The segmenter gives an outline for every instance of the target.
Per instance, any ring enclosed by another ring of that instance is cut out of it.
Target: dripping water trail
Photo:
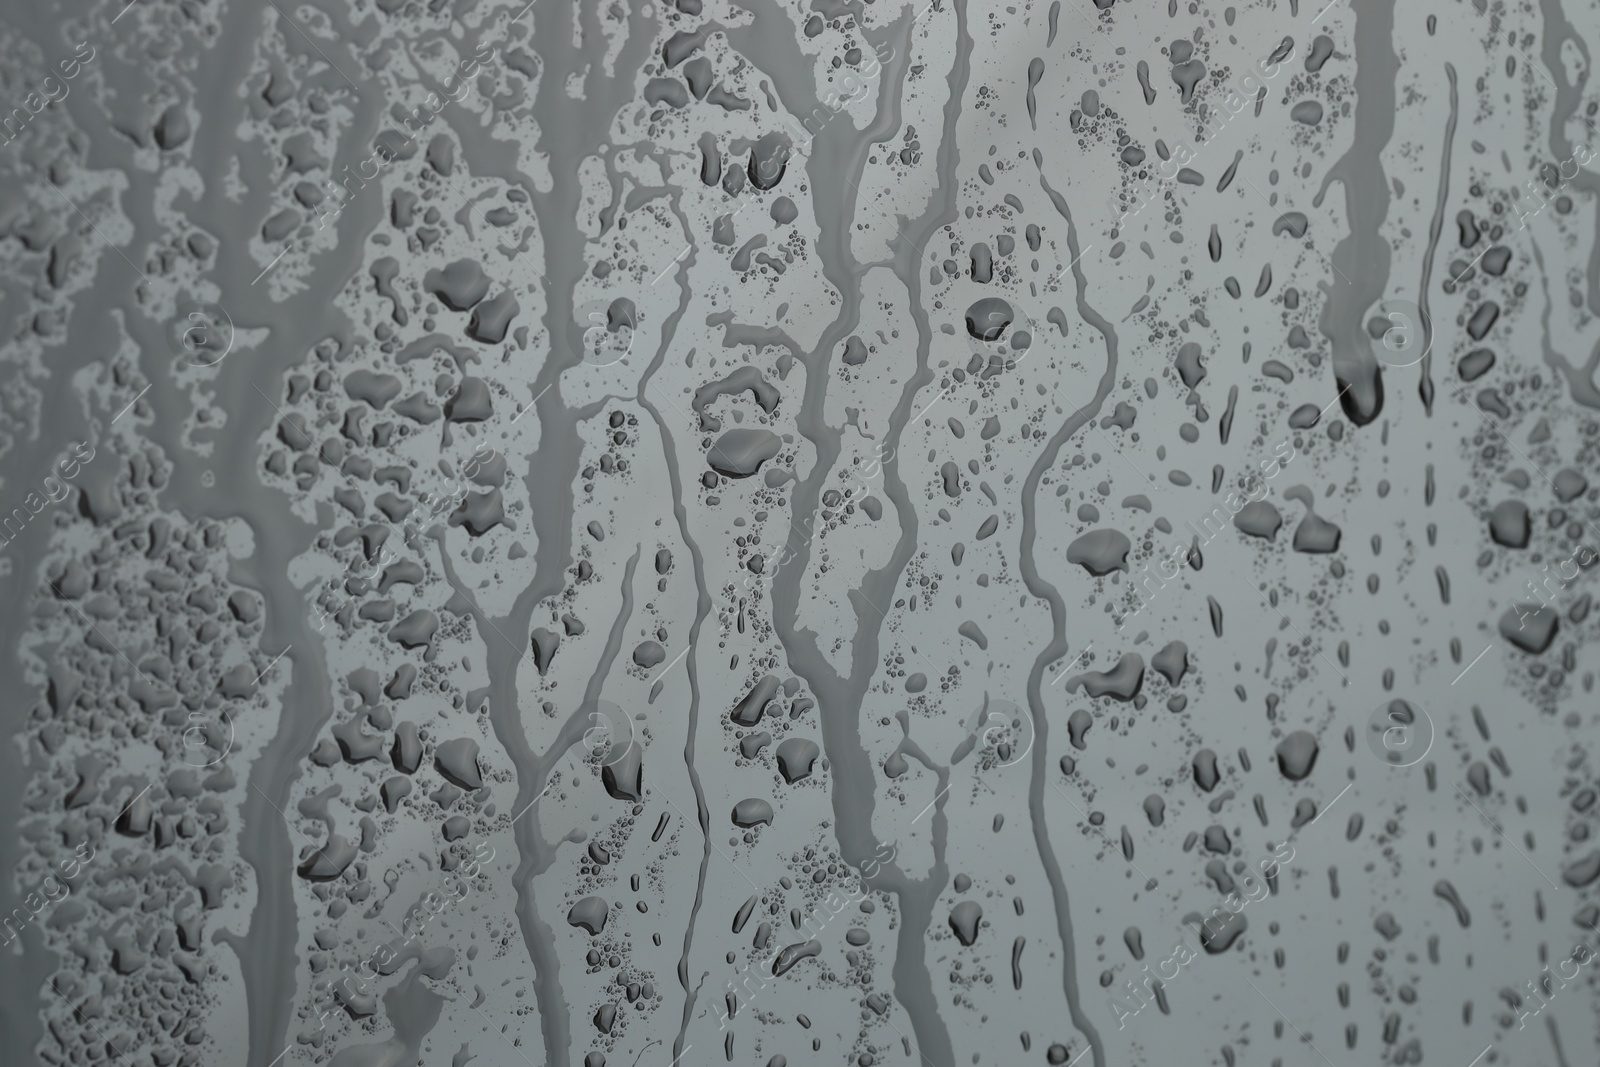
[[[1341,277],[1324,284],[1326,296],[1318,327],[1331,343],[1335,387],[1346,415],[1356,427],[1372,423],[1383,407],[1383,376],[1365,328],[1367,312],[1383,295],[1390,273],[1391,250],[1382,230],[1391,202],[1390,190],[1380,156],[1392,136],[1395,116],[1395,84],[1400,65],[1392,44],[1394,16],[1393,0],[1350,0],[1355,19],[1355,108],[1352,144],[1327,173],[1312,204],[1318,207],[1335,179],[1343,186],[1349,233],[1335,248],[1329,258]]]
[[[534,209],[545,254],[541,277],[548,349],[530,387],[539,418],[539,442],[530,455],[524,483],[530,500],[541,502],[529,515],[535,542],[533,577],[497,625],[512,635],[515,647],[503,650],[493,662],[491,718],[497,736],[516,765],[519,805],[535,804],[555,764],[572,742],[564,731],[556,746],[542,759],[530,749],[518,709],[516,668],[527,653],[532,614],[539,603],[562,593],[573,558],[572,527],[582,442],[578,427],[602,408],[604,401],[570,409],[556,387],[562,374],[582,363],[581,327],[574,322],[573,297],[587,261],[588,240],[578,225],[583,191],[580,169],[608,143],[614,116],[633,99],[634,78],[654,41],[657,22],[635,5],[627,12],[627,36],[614,62],[614,76],[606,77],[589,63],[586,50],[572,47],[576,18],[586,41],[604,39],[597,6],[535,0],[530,16],[534,28],[521,42],[538,55],[543,89],[530,107],[540,132],[536,148],[549,163],[549,182],[543,189],[518,165],[519,144],[464,125],[456,130],[473,173],[496,178],[525,191]],[[519,824],[514,829],[522,859],[513,877],[519,924],[537,975],[535,990],[547,1067],[569,1067],[570,1026],[566,998],[553,976],[557,953],[553,931],[538,916],[531,881],[554,861],[555,849],[547,849],[535,827]],[[562,87],[581,84],[582,95],[570,96]]]
[[[1052,621],[1052,639],[1030,669],[1026,690],[1036,738],[1030,759],[1029,808],[1035,843],[1051,889],[1063,956],[1063,983],[1070,1016],[1093,1050],[1095,1067],[1106,1067],[1103,1042],[1083,1011],[1077,979],[1076,948],[1067,886],[1049,837],[1044,802],[1044,787],[1047,774],[1048,722],[1042,697],[1041,680],[1047,666],[1067,653],[1066,608],[1059,591],[1040,574],[1035,552],[1038,534],[1037,495],[1044,474],[1051,469],[1062,447],[1099,412],[1115,384],[1118,367],[1118,339],[1113,326],[1088,303],[1076,225],[1064,197],[1052,188],[1043,172],[1042,155],[1036,148],[1033,159],[1040,172],[1040,184],[1068,226],[1068,244],[1076,290],[1076,306],[1080,317],[1102,335],[1108,358],[1092,399],[1066,419],[1030,469],[1022,490],[1023,523],[1018,568],[1030,593],[1049,602]]]
[[[680,301],[663,323],[658,351],[641,378],[635,400],[653,416],[661,436],[664,458],[672,493],[674,518],[691,558],[696,589],[696,614],[688,636],[689,648],[686,665],[690,686],[690,701],[684,753],[685,766],[695,795],[697,819],[702,835],[702,856],[697,874],[695,898],[686,926],[677,972],[685,997],[680,1026],[672,1047],[674,1063],[684,1055],[687,1032],[697,1000],[699,985],[689,988],[689,961],[699,916],[703,903],[711,853],[709,812],[695,759],[701,698],[697,654],[699,634],[713,604],[706,582],[704,555],[690,530],[678,450],[667,420],[645,394],[651,379],[660,369],[693,295],[684,280],[690,277],[698,256],[692,247],[679,272]],[[689,221],[682,211],[680,197],[674,196],[668,202],[687,236],[691,231]]]
[[[1445,62],[1445,67],[1450,89],[1450,112],[1445,131],[1435,211],[1430,224],[1428,244],[1423,260],[1418,302],[1423,333],[1424,355],[1421,362],[1421,379],[1420,390],[1427,412],[1431,416],[1434,392],[1431,373],[1433,328],[1430,310],[1430,285],[1434,259],[1445,221],[1451,172],[1453,144],[1459,113],[1458,89],[1456,71],[1451,63]]]
[[[1541,36],[1541,59],[1554,77],[1560,79],[1550,118],[1549,144],[1555,160],[1574,160],[1574,144],[1565,136],[1565,127],[1583,102],[1587,73],[1594,69],[1587,42],[1567,18],[1559,0],[1539,0],[1546,31]],[[1600,364],[1600,340],[1596,343],[1583,367],[1575,367],[1551,345],[1549,338],[1547,297],[1546,327],[1543,342],[1544,360],[1563,377],[1575,402],[1592,409],[1600,409],[1600,389],[1595,386],[1594,375]],[[1585,275],[1586,303],[1591,314],[1600,314],[1600,216],[1596,216]],[[1580,167],[1575,177],[1568,184],[1574,189],[1600,198],[1600,175]],[[1576,86],[1568,83],[1563,51],[1569,43],[1577,53],[1584,73]],[[1592,118],[1586,120],[1591,136],[1595,131]],[[1533,245],[1534,254],[1538,256],[1538,245]]]
[[[885,567],[865,575],[851,599],[857,628],[851,640],[851,677],[841,679],[819,650],[815,633],[798,629],[799,585],[810,559],[809,541],[791,525],[787,544],[794,552],[791,564],[778,572],[772,588],[773,624],[795,670],[817,696],[824,748],[834,768],[832,798],[841,857],[857,868],[878,851],[871,829],[876,773],[861,743],[858,717],[879,656],[880,632],[885,622],[879,604],[888,603],[916,547],[915,512],[894,458],[884,464],[884,489],[901,518],[901,533]],[[897,55],[885,65],[878,122],[861,137],[833,122],[819,132],[807,173],[812,178],[822,235],[818,249],[825,276],[840,292],[841,314],[823,333],[817,350],[808,361],[807,394],[796,420],[799,431],[816,446],[817,464],[791,495],[793,515],[816,515],[820,491],[840,455],[840,433],[823,423],[830,352],[859,321],[861,267],[850,254],[849,239],[858,191],[852,177],[861,175],[870,143],[887,139],[886,123],[898,123],[899,108],[888,109],[891,82],[905,78],[910,56]],[[893,863],[868,882],[896,896],[902,923],[893,973],[895,998],[908,1013],[920,1055],[936,1067],[953,1067],[954,1053],[925,962],[926,932],[949,872],[944,861],[945,822],[935,820],[935,863],[927,879],[912,882]],[[957,0],[957,53],[947,80],[949,87],[938,166],[939,186],[924,217],[901,229],[892,269],[906,285],[919,331],[917,363],[888,419],[885,442],[898,442],[911,413],[915,392],[931,379],[928,363],[932,331],[920,302],[919,260],[923,247],[938,227],[956,217],[957,124],[970,72],[971,42],[965,4]],[[909,52],[910,14],[902,31]]]

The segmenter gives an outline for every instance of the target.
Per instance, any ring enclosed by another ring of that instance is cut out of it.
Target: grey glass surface
[[[612,1067],[968,1064],[1577,1067],[1599,1061],[1594,567],[1600,560],[1600,171],[1594,159],[1600,12],[1580,0],[1187,4],[1174,0],[692,0],[6,3],[0,26],[0,658],[0,1048],[10,1064],[142,1067]]]

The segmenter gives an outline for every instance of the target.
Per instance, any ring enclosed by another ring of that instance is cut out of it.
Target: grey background
[[[139,3],[8,7],[0,37],[4,419],[0,435],[0,656],[6,681],[0,1024],[9,1062],[246,1065],[853,1063],[1584,1064],[1600,1042],[1587,949],[1597,937],[1591,589],[1600,293],[1593,143],[1593,5],[1328,5],[741,3]],[[1239,915],[1200,935],[1231,890]],[[1264,888],[1244,877],[1289,847]]]

